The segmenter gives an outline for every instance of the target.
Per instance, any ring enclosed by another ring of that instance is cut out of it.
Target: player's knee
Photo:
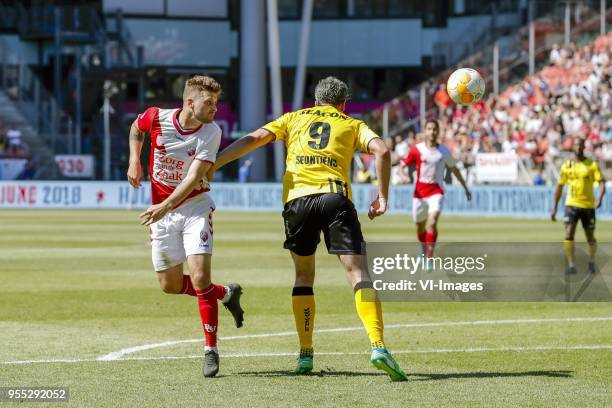
[[[296,286],[312,286],[314,282],[314,273],[308,269],[301,269],[296,268],[296,272],[295,283]]]
[[[167,294],[177,294],[181,292],[182,288],[182,283],[180,286],[173,282],[171,282],[164,280],[160,280],[160,287],[163,292]]]
[[[204,289],[211,285],[211,280],[209,275],[204,273],[194,273],[192,276],[193,283],[195,288],[199,288]]]
[[[314,278],[315,271],[313,263],[309,262],[297,262],[294,263],[296,279],[309,280]]]
[[[358,274],[359,274],[364,271],[361,265],[357,263],[346,263],[344,266],[347,273]]]

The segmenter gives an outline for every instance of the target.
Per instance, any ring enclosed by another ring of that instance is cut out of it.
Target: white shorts
[[[440,212],[442,208],[444,199],[444,195],[440,194],[436,194],[431,196],[423,198],[413,198],[413,219],[415,223],[423,222],[428,219],[428,215],[436,212]]]
[[[204,193],[190,199],[174,210],[168,213],[159,221],[151,225],[150,229],[152,250],[152,260],[155,271],[162,271],[185,262],[188,256],[198,254],[212,254],[213,244],[213,232],[212,215],[215,208],[215,204],[208,194]]]

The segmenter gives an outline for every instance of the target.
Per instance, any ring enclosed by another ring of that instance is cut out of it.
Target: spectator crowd
[[[496,97],[490,92],[487,98],[469,107],[461,107],[452,103],[446,92],[444,84],[439,84],[433,97],[435,108],[434,115],[440,120],[441,130],[440,141],[448,146],[453,154],[459,161],[468,180],[477,153],[507,152],[516,154],[534,178],[534,184],[553,183],[550,177],[543,176],[544,170],[551,167],[558,168],[565,159],[571,156],[572,141],[577,137],[585,138],[587,154],[601,163],[607,180],[612,180],[612,121],[611,68],[612,32],[583,47],[554,45],[550,53],[548,65],[534,75],[525,77],[521,82],[508,88]],[[414,130],[410,130],[404,135],[396,135],[386,141],[392,150],[394,163],[406,154],[412,144],[419,140]],[[401,109],[393,110],[394,114],[416,108],[409,98],[399,98],[391,103],[407,105]],[[402,174],[395,165],[392,182],[397,183],[409,183],[412,175]]]

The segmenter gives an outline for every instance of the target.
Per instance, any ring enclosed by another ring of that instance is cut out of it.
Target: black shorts
[[[568,224],[576,225],[580,219],[584,230],[594,230],[596,222],[595,209],[591,209],[583,208],[572,206],[565,206],[564,222]]]
[[[354,205],[347,197],[334,193],[325,193],[300,197],[285,203],[283,214],[286,239],[283,247],[301,256],[308,256],[314,254],[320,239],[320,233],[323,231],[326,246],[330,254],[362,254],[363,237],[360,225]]]

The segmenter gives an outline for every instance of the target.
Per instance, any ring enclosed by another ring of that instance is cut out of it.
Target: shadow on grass
[[[408,373],[409,381],[430,381],[454,379],[481,378],[538,377],[569,378],[573,377],[573,371],[544,371],[508,372],[472,372],[440,374],[428,373]],[[298,375],[292,371],[280,370],[275,370],[271,371],[249,371],[236,373],[239,375],[258,377],[301,377],[305,376],[310,377],[360,377],[387,376],[382,372],[355,372],[326,370],[314,371],[308,374]]]
[[[250,371],[237,373],[238,375],[260,377],[351,377],[374,376],[387,375],[379,372],[360,372],[338,371],[326,370],[314,371],[308,374],[296,375],[293,371],[279,370],[275,370],[271,371]]]
[[[565,378],[569,378],[573,376],[573,371],[550,371],[542,370],[540,371],[512,372],[471,372],[442,374],[426,373],[408,373],[408,377],[425,377],[423,378],[411,378],[412,381],[423,381],[442,380],[453,379],[476,378],[492,378],[525,377],[542,377]]]

